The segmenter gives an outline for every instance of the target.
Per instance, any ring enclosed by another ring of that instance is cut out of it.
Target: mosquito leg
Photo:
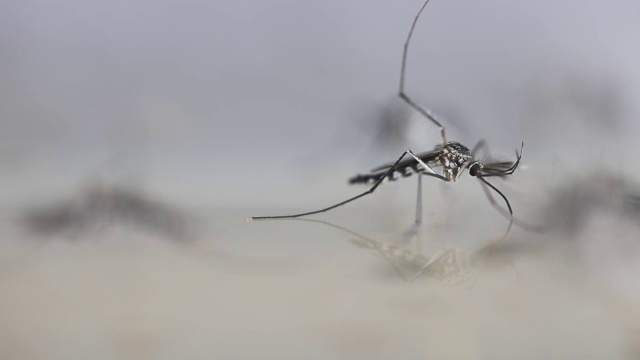
[[[539,233],[544,232],[542,227],[530,224],[514,217],[508,202],[505,196],[492,185],[482,178],[501,176],[499,177],[512,175],[519,165],[523,152],[524,142],[522,142],[520,152],[516,151],[517,160],[511,167],[503,171],[484,173],[477,177],[481,180],[481,184],[486,195],[492,206],[497,209],[499,213],[510,220],[510,228],[512,224],[516,225],[527,231]],[[488,188],[488,185],[502,196],[509,207],[509,211],[498,205]],[[486,172],[486,168],[482,170]]]
[[[407,153],[411,156],[423,167],[423,171],[421,173],[422,175],[431,176],[447,182],[451,181],[447,178],[443,176],[438,174],[421,159],[414,154],[411,150],[407,150]]]
[[[358,195],[336,204],[319,210],[290,215],[268,216],[251,217],[246,219],[250,221],[255,220],[282,219],[295,218],[325,212],[341,206],[373,193],[377,188],[389,175],[395,171],[397,166],[404,157],[409,154],[420,161],[424,168],[429,170],[433,173],[424,173],[427,175],[438,178],[442,180],[449,181],[444,177],[437,174],[409,150],[404,152],[398,159],[380,179],[378,179],[370,189]]]
[[[408,230],[403,233],[402,238],[402,243],[409,241],[412,237],[416,236],[416,252],[421,254],[421,245],[420,232],[422,221],[422,174],[418,173],[418,185],[416,199],[416,211],[415,216],[414,223]]]
[[[445,230],[451,222],[453,215],[453,211],[454,197],[452,194],[450,187],[446,186],[446,184],[441,184],[440,188],[443,200],[445,201],[443,206],[444,210],[442,213],[442,225],[440,231]]]
[[[416,233],[416,254],[422,255],[422,245],[421,230],[421,226],[419,226]]]
[[[401,70],[398,96],[415,110],[435,124],[440,130],[442,145],[446,144],[445,128],[441,124],[431,113],[431,111],[422,107],[409,98],[404,89],[406,69],[407,57],[410,41],[419,18],[429,1],[427,0],[422,6],[414,19],[404,45],[401,67]]]
[[[441,175],[436,173],[425,163],[410,150],[409,149],[409,153],[427,172],[423,171],[421,174],[423,175],[430,176],[437,178],[446,182],[450,182],[450,179],[447,178]]]
[[[496,208],[501,215],[508,219],[513,219],[513,224],[527,231],[537,233],[542,233],[543,229],[541,226],[530,224],[515,217],[510,216],[507,210],[497,204],[493,196],[486,185],[481,182],[481,184],[487,198],[494,208]]]
[[[509,223],[507,229],[505,233],[501,238],[502,239],[506,238],[513,224],[514,220],[512,208],[506,196],[498,189],[493,185],[486,180],[481,176],[477,176],[481,183],[489,201],[498,211],[500,213],[509,219]],[[508,210],[508,216],[504,209],[498,205],[493,197],[487,188],[487,186],[493,190],[501,196],[505,202],[507,206]]]
[[[420,226],[422,222],[422,178],[421,174],[418,174],[418,185],[417,189],[416,206],[415,222],[416,226]]]
[[[481,185],[489,202],[494,206],[499,213],[507,218],[511,217],[510,216],[509,212],[499,205],[498,205],[493,196],[489,190],[489,188],[482,182],[480,182]]]
[[[418,184],[416,204],[416,214],[414,223],[416,228],[416,254],[422,254],[421,232],[421,228],[423,216],[422,199],[422,175],[418,173]]]

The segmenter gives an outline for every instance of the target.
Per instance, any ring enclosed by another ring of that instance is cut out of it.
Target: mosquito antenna
[[[492,170],[491,164],[485,164],[482,170],[481,176],[486,177],[492,177],[497,176],[501,177],[513,174],[519,165],[522,157],[523,152],[524,142],[522,142],[520,152],[515,151],[516,156],[516,160],[509,168],[502,170],[503,169],[497,170],[494,167]]]
[[[399,86],[399,91],[398,96],[410,106],[428,119],[432,121],[435,125],[439,127],[441,135],[442,145],[446,145],[445,127],[433,116],[428,108],[423,108],[412,100],[405,92],[405,83],[406,65],[409,45],[416,25],[422,13],[429,1],[427,0],[422,6],[416,15],[412,23],[411,27],[404,45]]]

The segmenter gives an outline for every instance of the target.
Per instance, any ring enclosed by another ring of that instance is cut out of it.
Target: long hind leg
[[[265,216],[260,216],[247,218],[248,221],[255,220],[289,219],[325,212],[349,203],[372,193],[377,189],[380,184],[396,170],[397,166],[406,155],[408,154],[416,160],[423,168],[423,174],[429,176],[437,178],[444,181],[450,181],[443,176],[436,173],[410,150],[406,150],[397,160],[374,184],[370,189],[358,195],[341,202],[319,210],[289,215]]]
[[[423,216],[422,203],[422,175],[420,172],[417,177],[418,181],[417,191],[416,198],[416,208],[414,222],[411,227],[402,234],[402,242],[405,243],[409,241],[414,237],[416,241],[416,252],[421,254],[421,229]]]
[[[405,78],[409,44],[413,34],[416,25],[421,15],[429,0],[427,0],[422,6],[415,17],[413,21],[405,42],[403,52],[401,66],[401,70],[398,96],[411,107],[432,122],[439,128],[441,137],[443,147],[446,143],[445,128],[436,118],[431,112],[430,109],[421,107],[408,96],[405,91]]]

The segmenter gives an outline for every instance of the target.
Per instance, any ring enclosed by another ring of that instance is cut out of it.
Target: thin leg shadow
[[[322,224],[347,233],[355,237],[350,241],[359,248],[375,250],[392,265],[394,270],[404,282],[412,283],[423,275],[437,280],[446,285],[454,286],[466,283],[472,280],[475,271],[470,265],[467,256],[458,248],[442,248],[431,256],[427,257],[418,252],[381,241],[372,239],[348,228],[325,221],[309,219],[291,219],[294,220]],[[409,277],[401,270],[405,269],[415,274]]]

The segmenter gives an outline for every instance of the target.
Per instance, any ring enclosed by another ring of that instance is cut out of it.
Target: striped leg
[[[420,159],[410,150],[406,150],[384,175],[379,178],[370,189],[358,195],[341,202],[325,208],[318,210],[296,214],[289,215],[267,216],[260,216],[247,218],[248,221],[257,220],[288,219],[311,215],[325,212],[349,203],[365,196],[373,193],[384,180],[386,178],[396,171],[397,166],[404,157],[408,154],[411,156],[429,172],[422,172],[426,175],[437,178],[444,181],[450,181],[446,178],[436,173]]]

